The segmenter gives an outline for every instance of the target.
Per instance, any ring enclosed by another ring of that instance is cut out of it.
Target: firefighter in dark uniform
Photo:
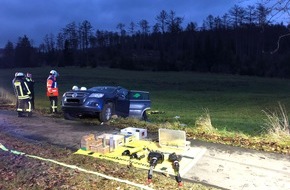
[[[27,73],[26,76],[26,80],[28,84],[29,88],[31,92],[31,102],[32,110],[36,109],[35,108],[34,103],[34,83],[35,83],[33,79],[32,80],[32,75],[31,73]]]
[[[51,70],[47,79],[47,96],[49,97],[50,103],[50,112],[53,113],[57,113],[58,97],[59,93],[56,79],[59,75],[55,70]]]
[[[12,82],[14,89],[15,94],[17,99],[16,109],[18,113],[18,117],[23,117],[27,113],[28,116],[31,116],[32,114],[31,96],[31,92],[27,83],[25,75],[21,72],[17,72],[15,75],[15,77]]]

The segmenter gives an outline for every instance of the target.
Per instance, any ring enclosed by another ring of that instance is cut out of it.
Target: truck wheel
[[[73,114],[65,112],[64,114],[64,118],[67,120],[76,120],[77,118],[77,116]]]
[[[105,104],[102,111],[100,112],[99,116],[99,120],[102,122],[106,122],[110,120],[112,116],[113,110],[113,105],[109,103],[110,104]]]

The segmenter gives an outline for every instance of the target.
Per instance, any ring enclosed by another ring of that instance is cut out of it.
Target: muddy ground
[[[16,112],[9,110],[5,110],[1,109],[0,112],[0,123],[1,129],[12,134],[26,138],[35,140],[48,142],[48,143],[64,147],[74,150],[80,149],[80,141],[83,136],[92,133],[96,134],[100,133],[117,133],[120,129],[115,128],[107,125],[101,125],[97,126],[83,123],[82,122],[65,120],[59,115],[42,115],[34,113],[32,117],[17,117]]]

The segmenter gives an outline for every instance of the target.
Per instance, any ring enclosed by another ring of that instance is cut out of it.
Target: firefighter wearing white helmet
[[[57,82],[57,78],[59,75],[56,70],[51,70],[47,79],[47,96],[49,97],[50,103],[50,112],[53,113],[57,113],[58,97],[59,94]]]
[[[12,81],[13,86],[16,97],[17,98],[16,109],[18,113],[18,117],[23,117],[27,113],[28,116],[31,116],[32,112],[31,95],[31,89],[30,89],[25,77],[24,73],[20,72],[16,72],[18,73],[15,73],[15,77]]]

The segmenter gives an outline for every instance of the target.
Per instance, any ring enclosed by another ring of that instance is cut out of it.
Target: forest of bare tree
[[[64,67],[69,66],[92,67],[105,67],[135,70],[170,71],[186,71],[220,73],[290,78],[290,43],[289,28],[287,24],[272,19],[274,9],[270,9],[263,4],[257,4],[244,7],[236,5],[223,15],[219,16],[208,15],[199,27],[196,22],[184,23],[184,18],[177,16],[173,10],[168,11],[162,10],[155,18],[156,23],[149,23],[145,18],[137,23],[119,23],[116,27],[116,31],[110,31],[95,29],[89,21],[85,20],[80,23],[72,22],[61,28],[58,34],[46,34],[38,48],[33,46],[33,36],[29,37],[25,35],[19,38],[16,43],[8,41],[3,51],[3,55],[0,59],[0,68],[52,66]]]

